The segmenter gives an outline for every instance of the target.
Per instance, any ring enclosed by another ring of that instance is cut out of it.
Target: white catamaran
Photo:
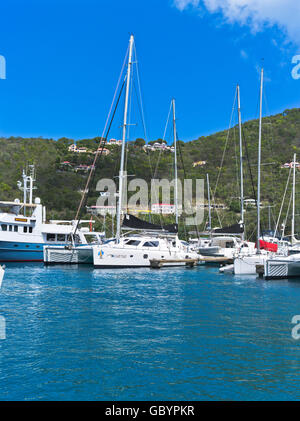
[[[121,227],[121,217],[123,213],[123,188],[126,175],[124,171],[125,153],[125,147],[128,123],[127,119],[128,109],[128,100],[130,88],[131,70],[133,62],[132,57],[134,38],[132,35],[129,42],[129,54],[126,79],[126,88],[122,140],[121,159],[119,175],[119,196],[117,210],[117,227],[116,238],[102,245],[93,247],[93,251],[94,267],[99,268],[150,267],[150,260],[166,260],[166,266],[186,265],[184,262],[178,262],[178,260],[189,259],[198,259],[199,255],[191,249],[191,246],[186,242],[179,240],[177,233],[178,229],[178,202],[176,180],[177,182],[177,150],[176,146],[177,142],[175,114],[175,100],[172,101],[173,111],[174,147],[175,195],[175,207],[176,223],[164,227],[144,221],[131,215],[124,214],[123,224]],[[131,230],[131,235],[121,235],[122,228]]]

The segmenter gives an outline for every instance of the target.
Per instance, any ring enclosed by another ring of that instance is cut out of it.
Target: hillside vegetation
[[[62,167],[61,162],[68,161],[75,165],[91,165],[95,156],[91,153],[68,153],[68,147],[74,143],[72,139],[62,138],[57,140],[41,138],[1,137],[0,142],[1,153],[0,168],[0,200],[12,200],[17,197],[22,198],[22,193],[17,187],[17,181],[21,179],[22,170],[29,164],[35,164],[37,177],[35,195],[39,196],[47,207],[48,218],[57,219],[74,218],[81,196],[80,190],[85,186],[87,174],[72,171]],[[216,203],[224,203],[228,209],[217,212],[213,211],[213,226],[225,225],[239,221],[239,149],[238,128],[234,126],[231,130],[217,133],[188,142],[179,141],[178,174],[180,178],[205,178],[209,174],[211,188]],[[271,224],[277,218],[289,171],[285,168],[281,168],[282,164],[291,161],[294,153],[298,153],[300,161],[300,109],[292,109],[263,119],[262,150],[262,180],[261,191],[264,207],[262,211],[262,227],[268,229],[268,205],[272,206],[271,211]],[[156,178],[173,178],[173,162],[174,154],[170,152],[145,152],[142,147],[143,142],[139,139],[128,143],[126,164],[128,173],[149,182],[155,172]],[[257,173],[258,126],[258,119],[243,123],[244,147],[244,166],[245,198],[254,198],[253,184],[256,191]],[[100,178],[113,178],[118,174],[121,147],[117,146],[108,146],[110,154],[101,158],[97,165],[95,177],[95,182]],[[245,214],[248,238],[255,232],[256,209],[248,208]],[[84,146],[96,151],[100,138],[77,140],[77,147]],[[88,205],[95,205],[99,193],[95,192],[95,183],[93,184],[88,199]],[[290,196],[291,186],[289,186],[287,197],[282,216],[286,216]],[[193,162],[206,161],[206,165],[193,167]],[[297,196],[296,209],[300,206]],[[289,228],[290,217],[286,223]],[[198,229],[204,229],[204,223]],[[173,220],[172,216],[165,220]]]

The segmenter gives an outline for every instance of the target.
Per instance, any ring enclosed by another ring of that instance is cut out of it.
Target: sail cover
[[[272,252],[277,252],[278,250],[278,244],[269,242],[263,240],[259,240],[260,248],[260,250],[264,250]],[[257,243],[255,243],[255,248],[257,248]]]
[[[213,230],[213,233],[216,234],[242,234],[244,231],[244,227],[243,223],[237,223],[239,224],[234,224],[234,225],[222,228]]]
[[[153,224],[146,221],[140,219],[134,216],[129,214],[125,214],[123,221],[122,228],[127,229],[131,229],[149,231],[160,231],[172,233],[176,234],[178,231],[178,225],[176,224],[171,224],[162,226],[157,224]]]

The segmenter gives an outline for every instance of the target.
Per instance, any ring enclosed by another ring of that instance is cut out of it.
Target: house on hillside
[[[288,162],[286,163],[282,165],[281,164],[281,168],[293,168],[293,162],[289,162],[288,164]],[[295,162],[295,167],[299,169],[300,168],[300,164],[299,162]]]
[[[87,211],[87,213],[89,213],[93,215],[101,215],[103,216],[109,214],[114,216],[115,214],[116,216],[116,206],[107,205],[106,207],[105,205],[99,206],[96,205],[92,206],[88,206],[86,207]]]
[[[110,155],[110,150],[106,148],[99,147],[96,151],[92,152],[95,154],[98,152],[99,153],[101,153],[102,150],[102,155],[107,156],[109,153]]]
[[[107,144],[110,145],[114,145],[121,146],[122,144],[122,140],[113,139],[113,138],[109,140]]]
[[[144,144],[143,149],[145,152],[150,151],[154,151],[155,150],[152,145],[148,144],[146,145],[145,146]]]
[[[89,153],[88,148],[84,147],[80,147],[78,148],[77,148],[76,152],[79,153],[88,153],[88,151]]]
[[[200,166],[202,167],[206,165],[207,161],[198,161],[193,163],[193,168],[198,167],[196,166]]]
[[[81,164],[77,166],[76,166],[74,170],[76,172],[81,172],[86,173],[90,170],[96,168],[92,165],[87,165]]]
[[[84,147],[77,147],[77,145],[75,144],[73,144],[69,146],[68,149],[69,152],[78,153],[87,153],[89,152],[88,148]]]
[[[256,206],[256,200],[254,199],[246,199],[244,200],[244,204],[247,208],[247,206],[254,207]]]
[[[174,150],[175,150],[173,146],[171,147],[166,144],[168,143],[162,142],[164,143],[156,142],[152,144],[148,144],[143,147],[143,149],[145,152],[148,151],[169,151],[174,152]]]
[[[77,151],[77,147],[76,144],[73,144],[69,146],[68,149],[69,152],[76,152]]]
[[[154,214],[161,214],[165,215],[170,214],[175,214],[175,205],[173,204],[159,203],[155,203],[151,205],[151,212]]]

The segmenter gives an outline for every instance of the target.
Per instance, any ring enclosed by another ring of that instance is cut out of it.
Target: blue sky
[[[297,0],[211,0],[42,0],[11,0],[1,5],[0,54],[6,58],[6,80],[0,80],[0,136],[42,136],[56,139],[64,136],[77,139],[101,135],[131,33],[135,36],[147,129],[150,140],[162,137],[171,98],[176,97],[178,134],[181,139],[190,140],[228,127],[237,81],[241,87],[243,120],[258,117],[259,76],[258,71],[263,61],[266,74],[264,115],[277,113],[300,105],[300,81],[291,77],[293,55],[300,54],[300,8]],[[131,138],[143,136],[142,123],[133,113]],[[111,137],[120,137],[121,110],[112,129]],[[247,8],[239,8],[247,2]]]

